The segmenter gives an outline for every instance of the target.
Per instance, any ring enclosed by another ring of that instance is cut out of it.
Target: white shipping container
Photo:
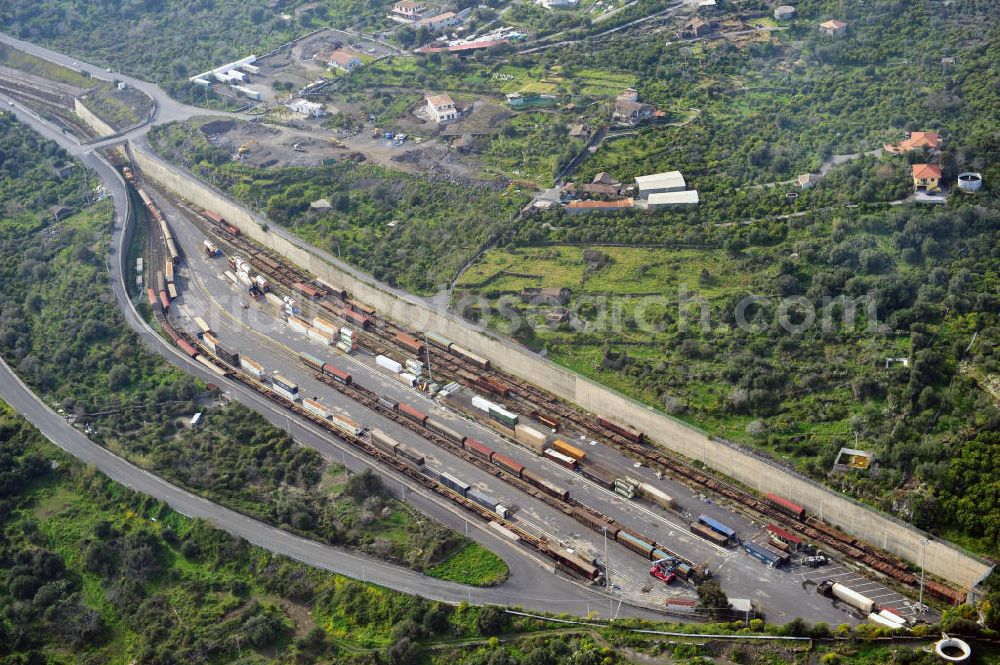
[[[405,362],[406,367],[413,373],[419,375],[423,372],[424,365],[422,362],[411,359],[406,359]]]
[[[491,408],[499,408],[499,407],[483,397],[478,395],[474,395],[471,400],[472,406],[487,413]]]
[[[334,337],[315,327],[310,327],[307,334],[310,338],[327,345],[332,345],[334,342]]]
[[[204,333],[202,339],[203,343],[214,353],[216,351],[216,347],[218,340],[214,336],[209,333]]]
[[[402,364],[383,355],[378,355],[376,358],[376,364],[381,367],[385,368],[396,374],[400,373],[402,370]]]
[[[905,619],[897,614],[891,611],[886,609],[881,609],[878,614],[889,621],[896,623],[901,627],[904,627],[906,623]]]
[[[279,308],[283,308],[284,304],[283,300],[278,296],[273,293],[269,292],[265,294],[265,298],[269,304],[271,304]]]
[[[410,387],[414,387],[417,381],[417,377],[410,373],[400,373],[395,375],[398,380],[405,385]]]
[[[340,332],[342,337],[347,339],[354,340],[356,334],[355,331],[345,327],[341,327]]]
[[[257,286],[263,291],[269,291],[269,281],[261,275],[257,275],[254,280]]]
[[[321,417],[329,419],[332,415],[322,403],[307,398],[303,400],[303,407],[307,410]]]
[[[674,509],[674,499],[661,490],[647,483],[640,483],[638,486],[639,493],[651,501],[665,508]]]
[[[299,393],[290,391],[282,386],[272,383],[272,389],[279,394],[291,401],[295,402],[299,401],[301,397]]]
[[[361,434],[364,431],[360,424],[345,416],[339,415],[333,415],[332,422],[338,427],[356,436]]]
[[[258,363],[249,359],[244,356],[241,356],[241,366],[243,370],[259,379],[264,376],[264,367]]]
[[[288,325],[294,330],[304,335],[307,335],[310,328],[308,324],[301,320],[291,315],[288,320]]]
[[[509,512],[507,508],[501,504],[497,504],[495,511],[498,515],[505,519],[509,517]]]
[[[250,286],[253,284],[253,280],[250,278],[249,274],[242,271],[237,273],[237,277],[242,284],[246,286]]]
[[[336,345],[337,348],[347,354],[349,354],[353,351],[353,347],[349,344],[343,341],[339,341]]]
[[[236,276],[233,272],[229,271],[225,271],[225,276],[231,281],[235,284],[239,285],[239,283]]]

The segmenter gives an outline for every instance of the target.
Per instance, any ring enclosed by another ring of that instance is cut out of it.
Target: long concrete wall
[[[635,427],[647,433],[656,442],[762,492],[775,492],[789,497],[832,524],[899,557],[918,564],[922,554],[927,571],[969,588],[992,568],[989,563],[806,478],[708,436],[703,433],[564,368],[558,366],[521,347],[434,308],[422,300],[380,284],[339,264],[334,258],[310,247],[283,229],[267,226],[266,220],[257,217],[179,167],[163,162],[148,146],[131,144],[132,157],[144,175],[198,205],[218,211],[250,238],[286,257],[330,284],[343,287],[390,318],[416,330],[434,331],[494,361],[497,365],[585,409]]]
[[[111,136],[116,134],[116,130],[100,118],[92,111],[78,98],[74,98],[74,108],[76,115],[82,119],[86,125],[101,137]]]

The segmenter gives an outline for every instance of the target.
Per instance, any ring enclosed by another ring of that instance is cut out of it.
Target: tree
[[[697,607],[707,612],[709,615],[718,620],[727,617],[730,605],[728,599],[725,593],[718,582],[714,580],[708,580],[697,586],[698,602]]]
[[[502,609],[494,606],[485,606],[480,611],[476,623],[479,634],[486,636],[492,636],[500,634],[506,626],[507,620],[507,615]]]

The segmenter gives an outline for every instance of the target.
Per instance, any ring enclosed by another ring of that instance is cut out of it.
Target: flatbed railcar
[[[791,516],[800,521],[804,520],[806,515],[805,509],[797,504],[776,494],[771,493],[767,493],[764,498],[766,503],[782,512]]]
[[[615,423],[601,416],[597,416],[597,420],[600,425],[615,432],[623,437],[636,443],[644,443],[644,434],[641,432],[632,428]]]

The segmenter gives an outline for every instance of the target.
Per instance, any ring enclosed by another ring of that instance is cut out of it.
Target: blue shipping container
[[[624,531],[619,531],[617,538],[621,542],[627,547],[647,557],[649,557],[653,549],[653,545],[635,537]]]
[[[733,529],[705,515],[701,515],[698,519],[699,523],[704,525],[721,534],[726,537],[731,539],[735,537],[736,533]]]
[[[469,485],[449,474],[442,472],[439,477],[440,482],[448,487],[464,496],[469,489]]]
[[[485,507],[491,510],[495,510],[498,503],[496,499],[471,487],[466,494],[468,498]]]
[[[775,554],[752,542],[744,542],[744,548],[747,553],[771,567],[775,567],[779,565],[783,562],[783,558],[779,557]]]

